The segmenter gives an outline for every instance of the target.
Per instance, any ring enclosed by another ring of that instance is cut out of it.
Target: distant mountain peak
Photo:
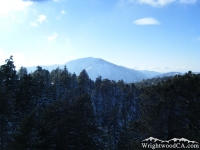
[[[137,82],[141,81],[141,80],[150,78],[154,76],[154,75],[158,75],[159,73],[148,71],[144,72],[137,70],[132,69],[117,65],[107,61],[100,58],[88,57],[84,58],[81,58],[67,62],[68,63],[60,65],[44,66],[40,66],[44,69],[46,69],[50,71],[57,68],[58,67],[62,69],[65,65],[66,66],[69,72],[74,73],[77,75],[79,75],[82,70],[85,69],[91,79],[94,80],[99,76],[101,76],[103,79],[107,78],[108,79],[117,81],[122,80],[126,82],[126,83]],[[32,72],[37,68],[31,67],[26,69],[28,69],[28,72]]]

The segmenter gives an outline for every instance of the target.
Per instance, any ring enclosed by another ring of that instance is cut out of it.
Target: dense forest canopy
[[[182,76],[178,75],[174,77],[166,78],[156,78],[149,80],[145,80],[139,83],[132,83],[128,84],[121,80],[117,81],[112,81],[108,79],[102,79],[100,75],[95,81],[92,81],[84,69],[79,75],[68,72],[67,68],[56,68],[50,72],[38,66],[35,71],[28,74],[26,68],[22,67],[16,72],[12,56],[6,60],[4,65],[0,66],[0,150],[26,150],[45,149],[52,150],[56,149],[63,150],[99,149],[116,150],[122,150],[141,149],[141,141],[146,138],[151,137],[155,137],[164,140],[168,140],[172,138],[180,138],[184,137],[194,141],[200,141],[200,74],[194,74],[190,71]]]

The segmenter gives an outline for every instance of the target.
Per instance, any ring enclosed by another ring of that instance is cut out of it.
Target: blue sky
[[[189,70],[200,72],[200,0],[0,0],[0,64],[4,64],[5,59],[13,54],[16,67],[25,66],[49,65],[66,63],[71,60],[86,57],[92,57],[101,58],[113,63],[135,69],[142,70],[152,70],[161,72],[178,71],[184,72]]]

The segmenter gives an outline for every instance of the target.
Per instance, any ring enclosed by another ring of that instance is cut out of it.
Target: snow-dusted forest
[[[91,80],[84,69],[79,75],[68,72],[67,68],[56,68],[50,72],[38,66],[34,72],[28,73],[25,67],[21,67],[19,71],[16,71],[12,57],[6,60],[4,65],[0,66],[0,149],[5,150],[9,149],[14,150],[34,150],[39,149],[58,150],[96,150],[122,150],[141,149],[141,141],[151,136],[164,140],[168,140],[174,138],[180,138],[184,137],[191,140],[200,141],[200,74],[194,74],[190,71],[183,76],[177,75],[175,77],[155,78],[141,81],[141,82],[127,84],[122,80],[117,81],[112,81],[108,79],[103,79],[99,76],[95,81]]]

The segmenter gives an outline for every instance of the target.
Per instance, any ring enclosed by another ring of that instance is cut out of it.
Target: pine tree
[[[20,78],[18,87],[16,91],[16,95],[15,106],[16,111],[18,111],[18,112],[20,116],[19,116],[21,119],[27,114],[31,112],[34,108],[33,105],[34,107],[34,99],[32,97],[34,93],[34,85],[32,76],[29,74],[25,74]]]
[[[94,112],[91,101],[89,95],[85,94],[76,99],[76,101],[73,106],[72,109],[70,116],[71,116],[70,136],[69,147],[74,147],[74,149],[92,149],[90,150],[98,149],[101,145],[98,144],[101,143],[101,137],[99,134],[100,132],[98,128],[97,129],[97,124],[95,120]]]
[[[50,103],[48,102],[51,102],[51,100],[49,100],[48,94],[48,90],[51,86],[50,74],[48,70],[42,69],[42,67],[38,66],[36,70],[34,71],[32,75],[33,78],[34,88],[35,86],[34,91],[35,106],[40,106],[44,107]]]
[[[79,91],[80,95],[87,93],[88,95],[90,92],[90,82],[91,82],[89,77],[86,71],[87,70],[82,70],[78,77],[78,79]]]
[[[173,138],[179,138],[184,137],[196,141],[200,140],[200,117],[199,119],[200,113],[199,107],[200,101],[200,92],[198,87],[200,86],[200,75],[196,75],[189,72],[183,76],[178,76],[159,83],[155,86],[154,85],[149,87],[143,88],[142,94],[140,98],[140,114],[139,118],[132,123],[132,132],[135,139],[139,139],[138,143],[140,141],[143,139],[150,137],[150,136],[158,138],[162,140],[169,140]],[[132,143],[136,146],[138,144],[135,142]]]
[[[0,149],[4,150],[5,148],[6,150],[7,146],[11,139],[11,134],[16,131],[15,130],[13,120],[15,119],[14,108],[14,104],[16,88],[18,83],[17,79],[17,75],[15,69],[14,62],[12,56],[10,56],[10,58],[5,61],[7,63],[0,67],[0,138]]]
[[[18,75],[19,78],[22,78],[23,76],[28,74],[27,69],[25,67],[21,67],[18,71],[17,75]]]

